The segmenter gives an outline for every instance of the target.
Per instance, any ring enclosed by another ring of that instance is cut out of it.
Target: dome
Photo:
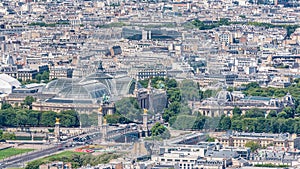
[[[115,79],[117,93],[121,95],[123,95],[132,94],[134,90],[134,86],[136,82],[133,78],[126,76],[122,76],[124,77],[119,77]]]
[[[21,85],[21,83],[16,79],[6,74],[0,74],[0,81],[2,81],[10,85],[15,88],[20,87]]]
[[[96,72],[84,78],[70,79],[72,78],[65,78],[54,80],[50,82],[43,88],[42,93],[45,94],[56,94],[55,99],[67,99],[72,100],[77,99],[92,99],[94,103],[94,101],[100,100],[104,94],[110,96],[111,100],[118,100],[124,96],[129,94],[133,94],[135,81],[133,78],[126,76],[112,76],[108,74],[101,72]]]
[[[105,85],[108,90],[110,94],[117,96],[122,95],[132,94],[134,89],[134,83],[135,83],[133,78],[126,76],[118,76],[114,77],[108,74],[106,74],[101,72],[97,72],[95,73],[90,75],[80,81],[80,83],[84,83],[84,82],[93,80],[101,83]]]
[[[73,84],[77,83],[80,80],[78,79],[63,78],[61,79],[57,79],[50,82],[43,88],[42,93],[45,94],[56,94],[58,93],[65,88],[72,85]]]
[[[216,97],[217,97],[218,100],[220,100],[233,101],[233,97],[231,93],[231,92],[223,90],[219,92]]]
[[[113,76],[110,75],[102,72],[97,72],[92,74],[91,74],[81,80],[82,81],[96,80],[100,81],[104,79],[113,79]]]
[[[12,90],[15,88],[19,88],[21,85],[21,83],[16,79],[6,74],[0,74],[0,93],[12,93]]]
[[[100,100],[104,94],[109,96],[109,92],[104,84],[98,83],[94,83],[94,81],[89,82],[91,83],[79,84],[70,85],[59,92],[57,96],[60,98],[65,98],[78,100],[82,100],[91,99],[94,101]]]
[[[108,74],[101,72],[96,72],[86,77],[81,79],[79,78],[77,79],[63,78],[51,81],[43,88],[42,93],[45,94],[57,94],[56,98],[85,99],[100,99],[105,94],[113,97],[112,100],[117,100],[122,96],[128,95],[133,93],[135,84],[135,80],[133,78],[126,76],[118,76],[114,77]]]

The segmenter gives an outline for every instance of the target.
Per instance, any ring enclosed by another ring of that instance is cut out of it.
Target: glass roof
[[[78,83],[79,79],[61,78],[63,79],[57,79],[50,82],[43,88],[42,92],[45,94],[56,94],[63,89],[67,87],[72,85],[73,84]]]
[[[101,98],[104,94],[109,95],[109,93],[105,85],[101,83],[92,83],[88,84],[82,84],[84,85],[77,84],[69,86],[60,91],[58,95],[61,98],[80,99],[91,99],[96,100],[101,99]]]
[[[135,82],[133,78],[126,76],[122,76],[112,77],[111,75],[105,74],[101,72],[97,72],[88,76],[84,78],[73,79],[65,78],[54,80],[48,83],[44,88],[42,92],[44,94],[56,94],[56,98],[75,100],[80,99],[90,99],[94,102],[101,99],[104,94],[110,96],[112,100],[117,100],[123,96],[133,93],[134,87]]]

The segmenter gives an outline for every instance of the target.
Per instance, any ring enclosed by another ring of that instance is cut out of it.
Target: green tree
[[[29,111],[28,114],[28,120],[27,118],[28,122],[27,120],[28,123],[26,123],[30,126],[34,126],[35,127],[39,126],[41,116],[41,112],[31,111]]]
[[[238,107],[234,107],[233,111],[233,115],[241,115],[242,114],[242,110]]]
[[[42,75],[40,73],[36,75],[35,78],[39,83],[42,79]]]
[[[176,80],[174,79],[167,79],[166,81],[166,85],[168,89],[171,88],[176,88],[177,86],[178,85]]]
[[[207,138],[206,141],[209,142],[215,142],[215,138],[211,137],[208,135],[207,134]]]
[[[66,127],[78,127],[80,126],[79,117],[78,113],[74,110],[68,110],[66,111],[62,111],[57,115],[60,119],[61,126]]]
[[[288,118],[288,114],[286,112],[282,111],[283,112],[279,112],[277,116],[279,117],[277,118],[284,118],[284,119]]]
[[[4,132],[2,135],[1,139],[6,140],[15,140],[16,138],[15,134],[13,133]]]
[[[270,111],[267,117],[268,118],[272,118],[277,117],[277,112],[273,110],[271,111]]]
[[[1,112],[3,119],[2,118],[3,122],[3,126],[10,127],[15,127],[19,124],[18,123],[16,116],[16,111],[13,109],[8,109],[4,110],[3,112]]]
[[[165,122],[169,122],[172,117],[175,116],[176,116],[174,112],[169,109],[165,109],[163,115],[162,113],[162,117]]]
[[[151,128],[151,132],[152,136],[154,136],[159,137],[163,139],[167,139],[170,138],[170,133],[168,129],[163,125],[158,122]]]
[[[231,128],[231,121],[230,117],[225,117],[224,114],[221,118],[219,125],[220,129],[225,130],[227,130]]]
[[[283,110],[287,115],[288,118],[293,118],[294,116],[294,110],[290,107],[285,107]]]
[[[300,82],[300,78],[296,78],[298,79],[294,79],[295,84],[296,83],[299,83]]]
[[[182,98],[186,101],[199,101],[201,98],[199,86],[194,81],[190,80],[183,80],[180,84],[179,82],[179,86],[182,94]]]
[[[254,152],[258,149],[260,148],[260,146],[257,142],[253,141],[250,141],[246,143],[245,146],[246,147],[250,148],[251,151]]]
[[[72,161],[76,164],[77,168],[83,165],[84,161],[84,160],[80,155],[76,154],[75,153],[72,157]]]
[[[138,103],[136,99],[132,97],[128,97],[130,98],[124,98],[116,102],[115,107],[116,105],[116,113],[121,115],[122,116],[126,117],[128,119],[133,120],[131,121],[138,120],[142,120],[142,111],[139,107]]]
[[[4,130],[0,130],[0,139],[2,139],[3,131]]]
[[[205,124],[205,120],[206,120],[205,116],[199,115],[198,113],[198,116],[197,116],[193,126],[193,130],[194,129],[200,130],[203,129],[203,128]]]
[[[244,15],[239,15],[240,18],[245,19],[247,17]]]
[[[120,116],[116,114],[112,114],[114,115],[106,115],[105,117],[108,123],[110,124],[114,124],[119,123]]]
[[[149,79],[143,79],[145,80],[140,80],[139,83],[145,88],[147,88],[149,81]]]
[[[172,89],[168,89],[167,92],[167,97],[170,103],[171,102],[180,102],[182,97],[181,96],[181,91],[177,88],[170,88]]]
[[[208,98],[212,97],[215,92],[212,90],[205,90],[203,93],[203,98]]]
[[[171,125],[173,128],[181,130],[190,129],[192,129],[194,126],[195,120],[196,122],[196,117],[191,115],[177,115],[179,116],[175,116],[171,117],[175,119],[170,120],[173,121]]]
[[[26,126],[28,123],[28,114],[24,111],[20,110],[22,111],[18,111],[16,114],[16,118],[15,116],[16,120],[17,123],[15,124],[18,126]]]
[[[230,86],[231,87],[227,87],[227,91],[232,92],[234,91],[234,88]]]
[[[227,18],[220,18],[219,23],[219,25],[229,25],[230,24],[229,21],[231,21]]]
[[[35,160],[30,162],[26,165],[25,169],[39,169],[39,166],[43,164],[44,162],[41,160]]]
[[[243,121],[243,125],[242,127],[243,131],[250,132],[255,132],[256,130],[257,123],[257,119],[255,118],[244,118]]]
[[[122,124],[126,124],[130,123],[130,120],[123,116],[119,114],[114,114],[112,115],[106,115],[105,118],[106,118],[108,123],[113,124],[119,123]]]
[[[298,105],[295,111],[295,114],[300,115],[300,106]]]
[[[35,98],[31,96],[26,96],[23,102],[23,104],[27,106],[28,106],[31,110],[32,104],[35,100]]]
[[[44,71],[41,76],[41,80],[48,81],[49,79],[49,71]]]
[[[81,125],[81,127],[90,127],[91,125],[91,124],[88,114],[80,114],[79,117]]]
[[[233,119],[231,125],[231,129],[237,131],[242,131],[243,129],[243,121],[240,119]]]
[[[248,90],[252,88],[260,88],[259,84],[255,82],[252,82],[246,85],[246,90]]]
[[[245,117],[248,118],[254,118],[261,117],[265,117],[265,112],[256,108],[252,108],[254,109],[251,109],[247,111],[246,112]]]
[[[12,108],[12,105],[8,103],[3,103],[1,106],[2,111],[3,109],[7,109]]]
[[[50,111],[46,112],[43,112],[41,116],[40,125],[46,127],[53,127],[55,123],[55,120],[57,116],[57,113]]]
[[[181,103],[176,101],[174,102],[173,102],[170,104],[169,105],[167,109],[171,111],[175,114],[179,114],[181,111],[180,112],[181,104]]]

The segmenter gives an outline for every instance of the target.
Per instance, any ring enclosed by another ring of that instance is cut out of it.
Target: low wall
[[[0,146],[0,150],[3,150],[14,147],[12,146]]]
[[[20,128],[22,127],[17,127],[15,128],[12,127],[8,128],[3,128],[1,129],[7,132],[20,133],[28,133],[32,132],[37,134],[38,133],[52,133],[54,132],[49,132],[49,128],[50,130],[54,130],[54,127],[26,127]],[[61,133],[64,134],[68,134],[73,135],[80,134],[84,132],[88,132],[89,131],[94,130],[94,128],[65,128],[61,127],[60,130]]]

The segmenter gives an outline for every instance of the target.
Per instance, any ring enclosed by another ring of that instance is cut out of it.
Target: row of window
[[[166,159],[162,158],[161,161],[174,162],[172,161],[177,162],[188,162],[193,163],[196,161],[194,160],[187,160],[173,159],[175,160],[171,159]],[[185,164],[184,163],[184,165],[185,165]]]

